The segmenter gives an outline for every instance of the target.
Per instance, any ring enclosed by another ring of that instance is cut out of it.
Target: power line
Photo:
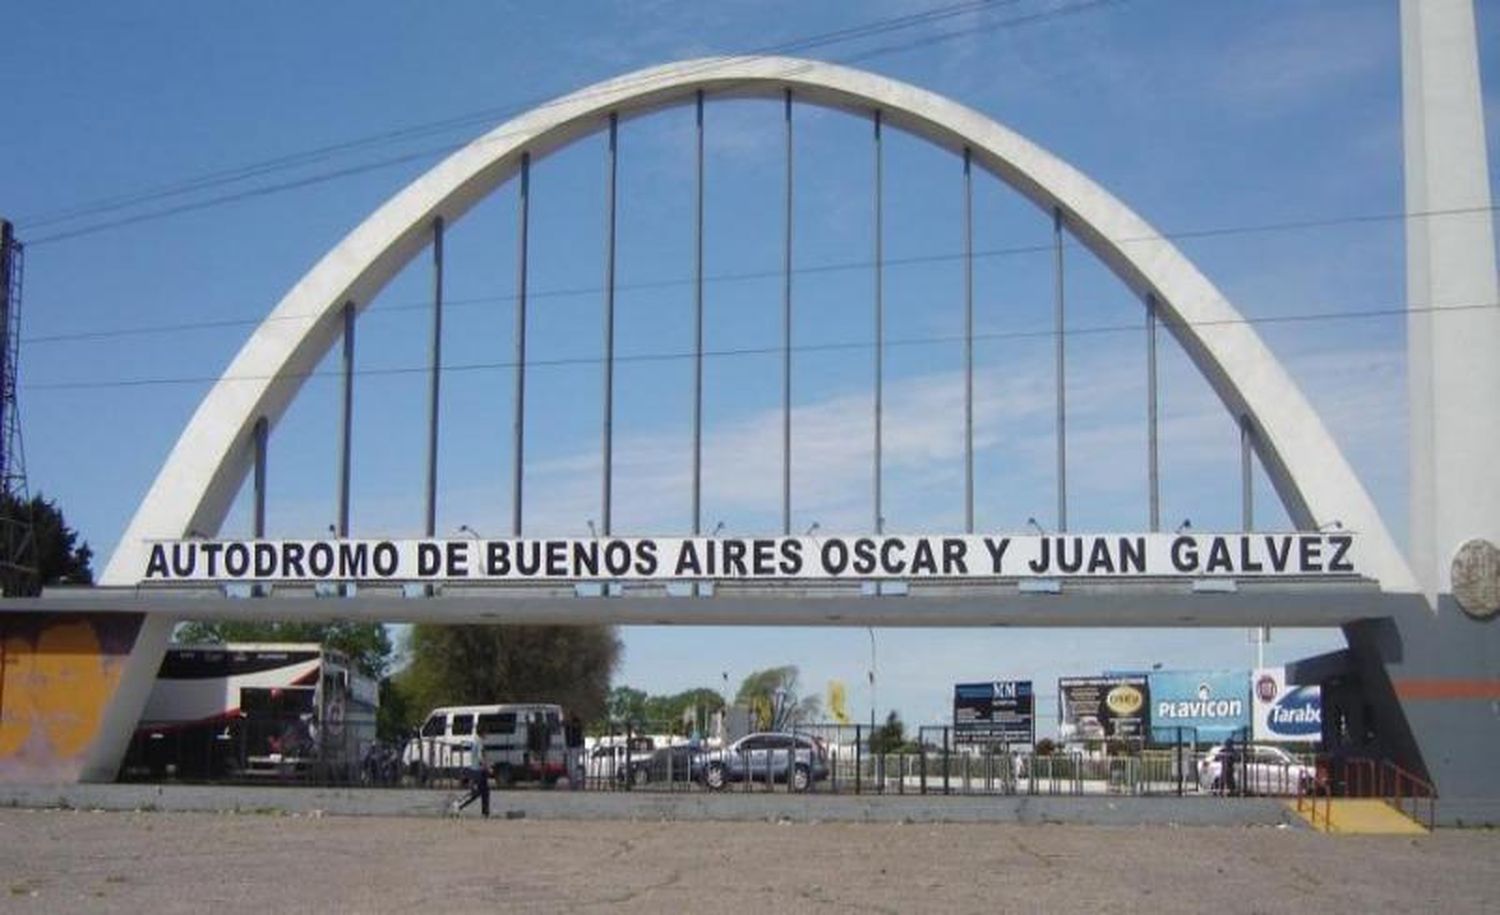
[[[1493,212],[1494,207],[1467,207],[1412,212],[1391,212],[1222,226],[1105,240],[1121,246],[1162,241],[1177,241],[1322,228],[1420,218]],[[255,326],[267,321],[304,320],[315,315],[299,314],[295,315],[216,319],[41,335],[24,339],[28,346],[215,329]],[[812,275],[869,269],[871,260],[848,260],[794,267],[793,274]],[[726,283],[780,277],[784,268],[719,273],[703,277],[706,283]],[[1051,243],[988,249],[972,252],[977,259],[1052,253]],[[885,259],[885,265],[898,267],[958,261],[964,256],[963,252],[947,252]],[[679,287],[693,284],[693,278],[672,278],[616,284],[617,291],[636,291]],[[593,285],[528,291],[529,299],[563,298],[596,294],[601,288]],[[466,307],[514,300],[515,293],[498,294],[445,300],[445,307]],[[430,308],[430,302],[422,301],[370,307],[365,314],[389,313]]]
[[[1391,306],[1349,311],[1326,311],[1193,322],[1162,319],[1163,326],[1198,329],[1223,326],[1287,324],[1365,319],[1423,314],[1441,315],[1500,308],[1500,301],[1442,306]],[[127,388],[229,382],[255,382],[271,380],[277,376],[263,374],[234,376],[185,376],[28,384],[24,387],[31,391]],[[1067,338],[1143,332],[1140,321],[1069,328],[1061,334]],[[869,350],[876,344],[869,340],[848,340],[792,346],[793,352],[804,354]],[[683,361],[695,358],[693,351],[658,351],[614,356],[615,363],[642,363]],[[964,337],[957,333],[886,339],[887,348],[928,346],[963,343]],[[976,342],[1055,338],[1058,331],[1050,329],[999,331],[973,334]],[[783,353],[782,344],[763,346],[721,348],[704,351],[704,358],[730,358]],[[561,367],[602,364],[602,356],[581,356],[527,359],[528,368]],[[512,369],[517,365],[511,360],[448,364],[439,367],[445,374]],[[432,366],[422,365],[356,369],[354,374],[362,376],[391,376],[429,372]],[[340,372],[312,370],[280,376],[305,379],[342,377]]]
[[[305,187],[445,153],[451,153],[477,142],[495,142],[517,136],[517,132],[505,132],[462,143],[454,143],[337,170],[214,197],[60,231],[31,239],[30,246],[43,245],[180,214]],[[834,63],[846,63],[894,53],[972,34],[1029,25],[1125,2],[1127,0],[1087,0],[1082,3],[1004,20],[987,25],[952,31],[918,41],[888,46],[843,59],[835,59]],[[638,79],[638,84],[680,78],[684,72],[705,72],[765,56],[753,54],[726,58],[705,64],[696,70],[676,71]],[[567,96],[536,106],[540,108],[619,91],[632,83],[611,83],[595,93]],[[787,77],[817,64],[801,64],[789,68],[780,75]],[[1002,0],[1014,4],[1020,0]]]
[[[28,230],[221,186],[319,162],[337,155],[428,136],[554,106],[566,99],[574,100],[603,94],[570,95],[565,92],[451,116],[238,166],[190,179],[137,192],[113,196],[24,220]],[[966,0],[960,2],[764,46],[686,72],[703,72],[735,63],[866,38],[942,21],[1000,4],[1013,5],[1021,0]],[[607,92],[616,92],[621,85],[646,85],[659,77],[641,77],[629,82],[611,84]]]

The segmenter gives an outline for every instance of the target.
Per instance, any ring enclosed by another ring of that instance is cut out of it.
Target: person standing
[[[476,725],[471,742],[468,771],[470,790],[468,796],[461,802],[454,802],[453,811],[456,815],[476,799],[480,799],[482,816],[488,818],[490,814],[490,797],[489,774],[483,739],[480,729]]]

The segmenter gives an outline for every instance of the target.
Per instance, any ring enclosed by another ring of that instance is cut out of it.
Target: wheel
[[[714,763],[709,766],[705,773],[705,784],[712,790],[716,791],[721,790],[725,787],[726,779],[726,775],[723,765],[718,763]]]
[[[808,767],[803,765],[797,765],[794,769],[791,778],[791,790],[798,792],[802,792],[807,790],[810,784],[810,773]]]

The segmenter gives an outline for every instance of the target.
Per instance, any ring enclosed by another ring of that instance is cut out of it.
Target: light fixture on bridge
[[[725,527],[725,521],[719,520],[709,535],[709,537],[716,537]]]
[[[331,537],[338,538],[339,536],[336,524],[328,524],[327,527],[327,531]]]
[[[483,536],[473,528],[466,524],[461,524],[458,528],[459,533],[467,534],[474,539],[483,539]]]
[[[1045,536],[1047,532],[1039,523],[1034,516],[1029,516],[1027,519],[1027,524],[1041,535]]]
[[[599,538],[594,520],[591,518],[586,521],[590,534],[591,538],[595,539]]]
[[[1317,526],[1317,530],[1320,532],[1331,530],[1339,531],[1345,529],[1340,519],[1333,519]]]
[[[1177,527],[1174,533],[1179,533],[1179,534],[1192,529],[1192,523],[1190,519],[1185,517]]]
[[[819,522],[815,520],[808,527],[804,534],[805,537],[809,537],[819,530],[821,526]]]

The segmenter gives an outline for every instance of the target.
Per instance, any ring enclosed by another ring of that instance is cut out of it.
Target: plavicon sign
[[[1292,533],[901,536],[600,538],[216,540],[164,540],[151,543],[141,580],[146,583],[264,581],[455,581],[502,582],[732,580],[777,581],[860,579],[920,580],[1193,577],[1359,577],[1357,537],[1349,533],[1296,532]]]

